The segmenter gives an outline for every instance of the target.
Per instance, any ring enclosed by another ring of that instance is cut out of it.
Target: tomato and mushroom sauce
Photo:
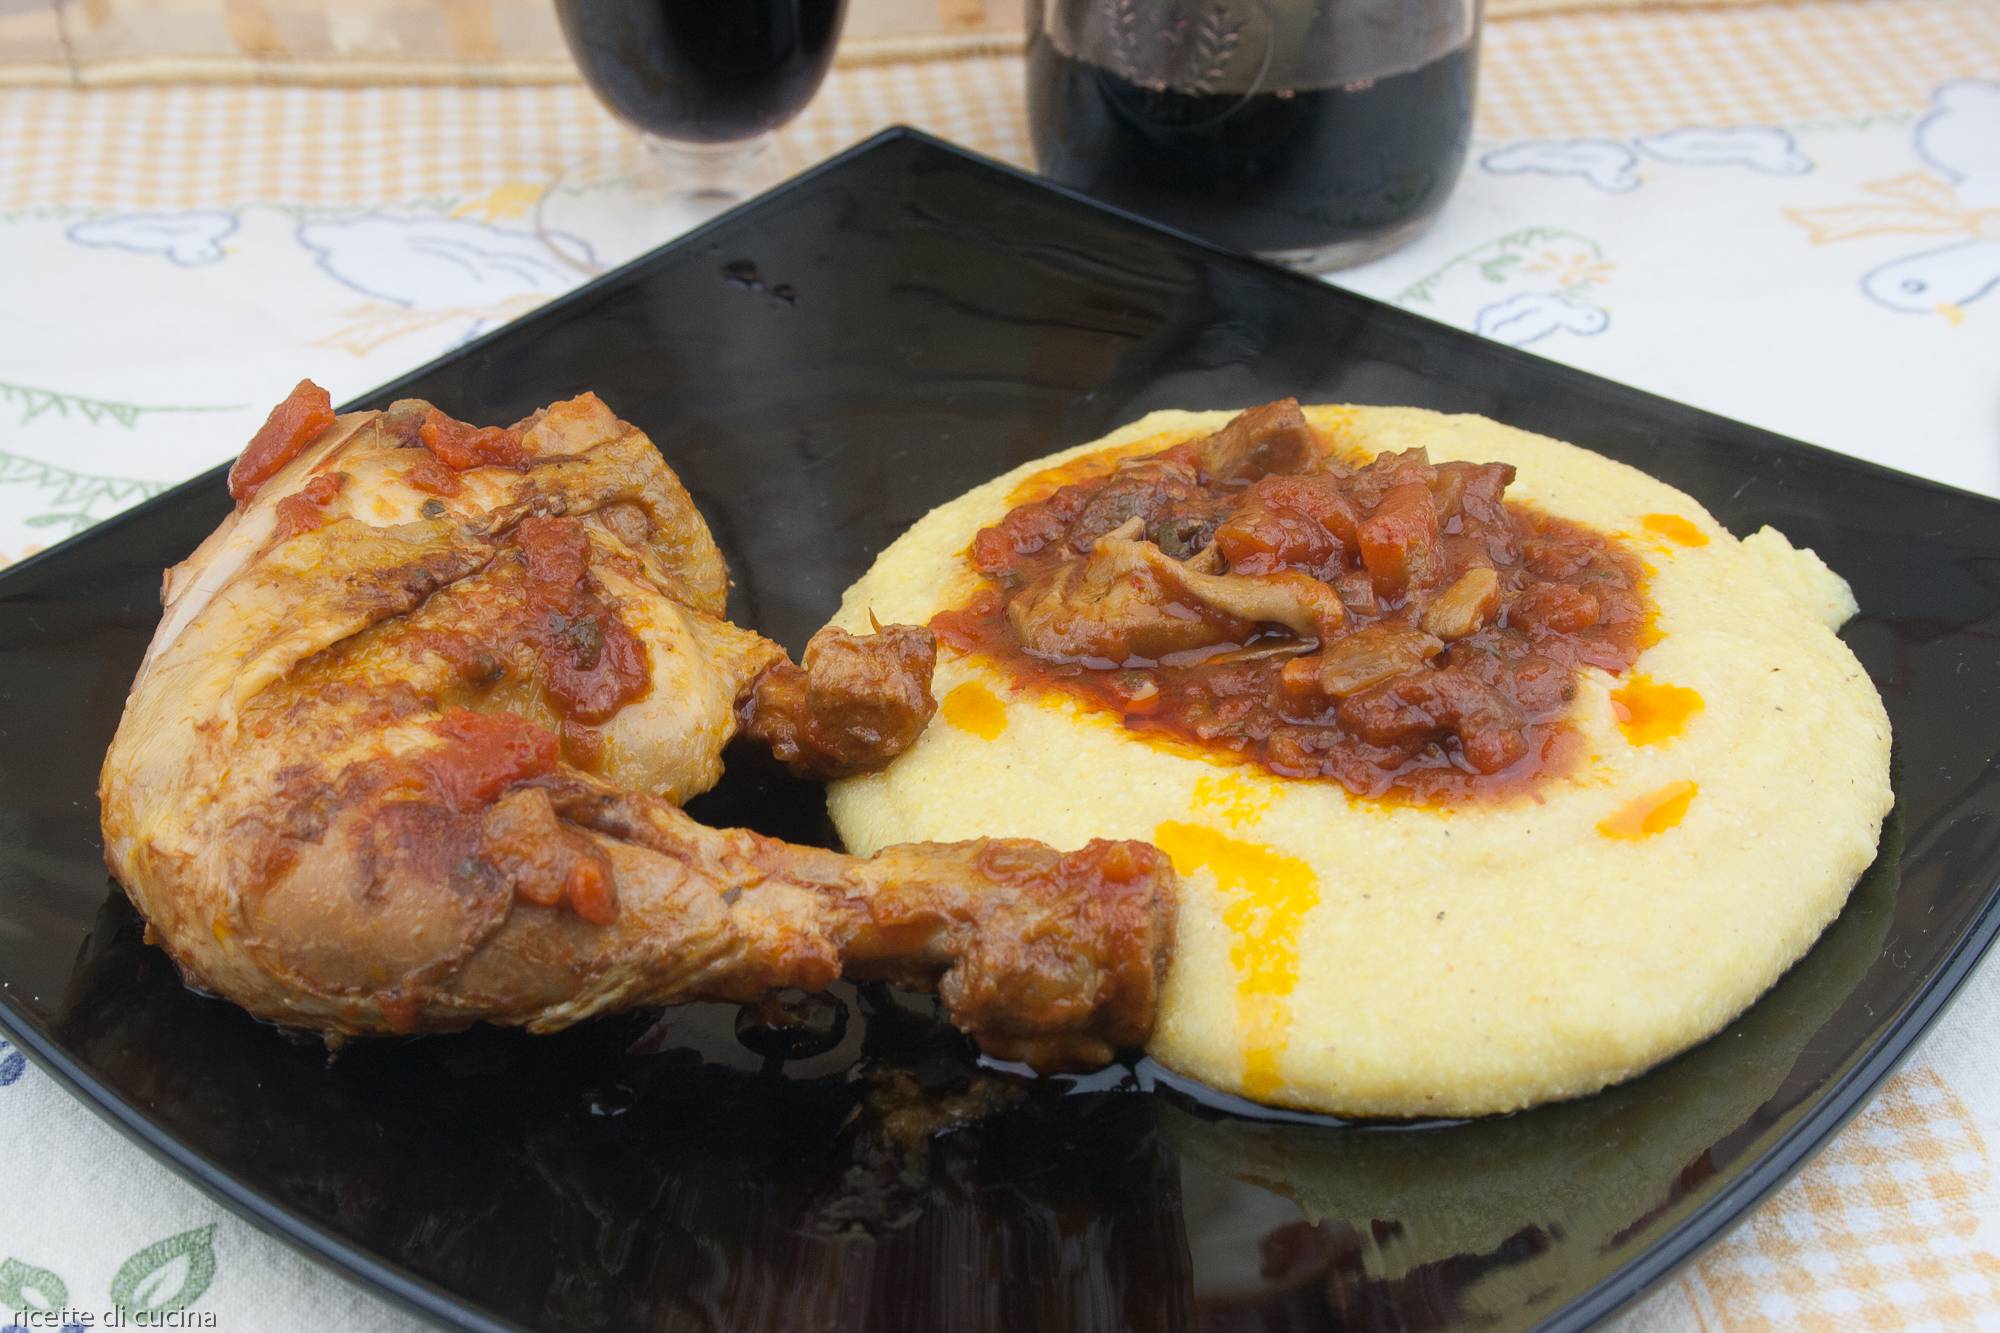
[[[575,518],[531,516],[517,524],[483,579],[469,580],[452,591],[454,613],[415,632],[422,648],[447,662],[456,678],[444,697],[480,710],[516,707],[547,717],[558,729],[564,760],[590,771],[598,768],[604,739],[597,727],[652,690],[651,666],[645,645],[593,575],[591,538],[583,523]]]
[[[437,843],[464,858],[451,873],[495,874],[523,901],[570,910],[590,922],[604,924],[617,916],[617,886],[611,863],[591,839],[559,819],[540,785],[570,765],[592,770],[603,736],[586,721],[601,721],[651,687],[645,649],[593,585],[586,560],[588,537],[574,519],[528,518],[517,528],[496,580],[482,587],[470,582],[459,590],[461,623],[417,631],[416,644],[444,659],[458,680],[428,695],[374,681],[358,686],[384,695],[382,717],[393,721],[412,712],[434,711],[428,742],[401,756],[361,763],[358,791],[376,793],[386,809],[413,800],[430,811],[419,819]],[[353,686],[336,672],[336,689]]]
[[[462,490],[459,472],[491,466],[523,471],[537,461],[522,422],[509,427],[477,427],[425,404],[412,401],[395,405],[382,418],[388,433],[406,447],[425,451],[403,473],[405,483],[431,496],[452,497]],[[228,475],[228,492],[239,507],[248,505],[271,479],[337,422],[327,390],[308,379],[302,380],[272,411],[232,465]],[[314,476],[299,492],[278,502],[278,540],[323,527],[329,518],[324,510],[346,476],[337,473],[337,482]]]
[[[589,539],[580,522],[570,518],[528,517],[519,524],[514,538],[526,564],[527,635],[542,662],[545,696],[564,718],[590,724],[603,722],[650,687],[650,667],[642,645],[631,630],[597,592],[589,575]]]
[[[1022,682],[1058,690],[1119,715],[1130,730],[1259,764],[1285,777],[1333,779],[1360,796],[1442,804],[1512,793],[1573,761],[1578,735],[1564,722],[1583,666],[1620,674],[1636,660],[1649,611],[1640,561],[1617,540],[1504,498],[1515,471],[1506,463],[1432,462],[1421,448],[1345,462],[1289,399],[1244,412],[1219,431],[1132,458],[1021,504],[976,536],[968,554],[982,585],[966,605],[936,615],[930,625],[945,645],[995,661]]]

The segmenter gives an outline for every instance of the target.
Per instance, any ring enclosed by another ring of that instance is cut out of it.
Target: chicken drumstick
[[[723,746],[741,730],[800,772],[827,777],[880,768],[914,740],[932,714],[930,633],[901,625],[864,638],[823,630],[795,666],[779,646],[722,618],[729,578],[702,517],[648,439],[587,393],[504,428],[473,428],[415,400],[337,418],[309,381],[278,409],[230,473],[237,509],[164,583],[165,611],[104,764],[100,787],[108,864],[186,976],[264,1018],[341,1034],[449,1030],[483,1020],[550,1030],[610,1009],[700,999],[752,1002],[782,987],[820,988],[841,974],[938,988],[954,1021],[993,1053],[1048,1068],[1094,1064],[1146,1038],[1171,945],[1175,881],[1165,858],[1146,844],[1098,842],[1068,854],[1019,840],[894,846],[867,860],[696,824],[677,807],[718,780]]]

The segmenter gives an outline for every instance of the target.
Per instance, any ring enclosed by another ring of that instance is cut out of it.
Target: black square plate
[[[1722,1036],[1636,1081],[1582,1101],[1492,1121],[1399,1128],[1232,1115],[1139,1066],[1025,1087],[979,1068],[923,1001],[879,991],[842,992],[852,1017],[834,1050],[788,1062],[758,1057],[735,1038],[733,1009],[701,1005],[535,1039],[499,1032],[352,1047],[337,1060],[180,986],[102,866],[93,783],[156,616],[160,568],[186,555],[229,506],[216,471],[0,576],[0,1007],[17,1042],[133,1137],[259,1224],[444,1322],[476,1328],[1231,1329],[1579,1325],[1610,1311],[1694,1253],[1799,1165],[1893,1067],[1995,935],[2000,874],[2000,505],[1654,398],[1147,226],[907,131],[893,131],[363,401],[418,394],[473,420],[504,420],[588,387],[649,433],[695,493],[737,575],[733,616],[798,648],[880,549],[930,507],[1003,470],[1158,407],[1233,407],[1281,396],[1479,412],[1632,462],[1696,496],[1737,533],[1772,522],[1851,580],[1864,610],[1845,633],[1885,697],[1895,726],[1897,799],[1877,862],[1813,952]],[[744,761],[695,813],[797,838],[830,837],[818,792]],[[1003,1105],[983,1118],[953,1115],[983,1096]]]

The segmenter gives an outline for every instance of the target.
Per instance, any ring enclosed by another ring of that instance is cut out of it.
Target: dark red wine
[[[781,125],[802,109],[816,92],[831,61],[847,0],[557,0],[556,8],[572,55],[592,89],[617,115],[637,127],[675,140],[718,143],[746,139]]]
[[[1468,147],[1476,67],[1473,41],[1406,71],[1325,88],[1299,87],[1249,93],[1195,93],[1145,85],[1060,51],[1046,32],[1037,32],[1029,53],[1028,110],[1038,165],[1044,174],[1108,202],[1234,248],[1299,256],[1414,230],[1441,206],[1460,173]]]

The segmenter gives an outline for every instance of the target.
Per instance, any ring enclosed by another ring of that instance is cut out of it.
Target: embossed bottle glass
[[[1431,221],[1456,183],[1471,135],[1481,0],[1029,0],[1028,111],[1038,164],[1044,174],[1103,200],[1229,246],[1315,272],[1360,263],[1407,242]]]

